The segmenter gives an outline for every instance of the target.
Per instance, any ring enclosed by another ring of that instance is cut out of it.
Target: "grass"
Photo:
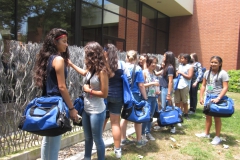
[[[122,160],[154,160],[158,159],[171,160],[177,160],[181,159],[188,160],[216,160],[223,159],[232,160],[236,159],[240,160],[240,119],[240,104],[239,93],[233,93],[229,92],[227,95],[233,99],[235,104],[235,112],[232,117],[228,118],[222,118],[222,124],[221,137],[223,140],[221,144],[214,146],[210,144],[211,139],[202,139],[195,136],[195,133],[200,133],[204,131],[205,123],[205,117],[202,112],[203,106],[199,105],[198,104],[196,114],[190,116],[190,120],[183,123],[182,127],[176,127],[176,134],[170,134],[169,129],[162,128],[160,131],[152,131],[152,135],[157,139],[146,143],[148,144],[140,149],[136,148],[134,144],[122,147]],[[113,146],[106,148],[106,160],[116,160],[115,155],[113,152]],[[212,126],[210,133],[212,139],[215,135],[214,120]],[[228,149],[223,149],[223,144],[230,146]],[[169,138],[173,138],[177,141],[175,143]],[[134,133],[131,137],[135,137]],[[94,159],[96,159],[96,155],[94,155]],[[139,156],[143,156],[140,159]]]

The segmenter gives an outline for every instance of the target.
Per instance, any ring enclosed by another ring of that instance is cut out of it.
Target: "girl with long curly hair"
[[[82,124],[84,129],[85,143],[85,152],[84,159],[89,160],[91,159],[92,150],[93,144],[93,140],[96,144],[98,160],[105,160],[105,147],[102,136],[103,130],[103,126],[106,115],[106,106],[104,102],[104,98],[106,98],[108,94],[108,90],[109,78],[113,76],[114,74],[109,67],[104,56],[104,52],[102,47],[96,42],[88,42],[84,48],[85,52],[85,62],[86,70],[82,69],[75,65],[69,60],[69,65],[79,73],[84,76],[86,76],[85,80],[90,82],[90,84],[85,84],[83,87],[83,91],[85,92],[84,103],[84,110],[82,116]]]
[[[36,61],[34,71],[34,79],[36,86],[43,90],[43,96],[61,96],[67,105],[69,109],[71,119],[77,120],[77,112],[74,108],[71,100],[69,94],[65,81],[67,76],[67,68],[69,55],[68,44],[68,35],[67,31],[57,28],[53,28],[47,35],[44,41],[43,46],[38,55]],[[46,136],[43,137],[41,149],[41,160],[58,160],[58,153],[60,148],[61,136],[50,137]]]

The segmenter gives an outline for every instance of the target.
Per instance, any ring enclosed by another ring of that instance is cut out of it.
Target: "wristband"
[[[74,108],[73,106],[73,108],[69,108],[70,111],[76,108]]]
[[[92,97],[92,88],[90,92],[90,97]]]

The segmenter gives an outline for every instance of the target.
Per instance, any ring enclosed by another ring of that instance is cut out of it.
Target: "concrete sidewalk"
[[[75,154],[75,155],[65,159],[66,160],[82,160],[84,157],[84,152],[84,151],[77,154]],[[105,145],[105,147],[108,147],[113,144],[113,139],[112,137],[104,141]],[[135,131],[134,127],[130,127],[132,128],[127,129],[126,133],[127,135],[128,136],[134,133],[135,133]],[[96,153],[96,149],[93,149],[92,152],[92,154],[95,154]],[[152,124],[153,125],[156,121],[158,119],[154,118]]]

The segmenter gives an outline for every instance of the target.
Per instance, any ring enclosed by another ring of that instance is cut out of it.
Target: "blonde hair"
[[[131,62],[137,59],[137,52],[134,50],[131,50],[127,51],[127,58],[129,62]]]

